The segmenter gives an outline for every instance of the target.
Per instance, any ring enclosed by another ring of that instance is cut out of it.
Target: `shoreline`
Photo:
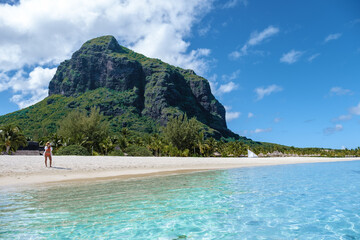
[[[43,156],[21,156],[17,155],[9,156],[2,155],[0,158],[0,188],[49,184],[59,183],[83,182],[118,179],[133,179],[145,177],[170,175],[213,170],[217,170],[248,167],[311,163],[330,162],[353,161],[360,160],[360,158],[332,158],[310,157],[288,157],[266,158],[220,158],[214,157],[210,158],[160,157],[133,157],[87,156],[53,156],[53,168],[45,168]]]

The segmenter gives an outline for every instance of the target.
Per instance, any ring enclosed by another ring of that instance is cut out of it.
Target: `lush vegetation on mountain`
[[[131,105],[133,94],[131,90],[120,92],[105,88],[99,88],[94,90],[90,91],[74,96],[53,95],[30,107],[0,117],[0,124],[8,124],[12,123],[19,126],[23,131],[26,136],[35,140],[51,134],[56,133],[61,121],[71,112],[75,110],[90,112],[91,107],[97,106],[104,115],[104,119],[109,121],[109,130],[114,133],[120,131],[123,127],[140,133],[145,132],[149,133],[156,132],[160,125],[150,118],[138,114]],[[114,113],[116,115],[110,115]]]

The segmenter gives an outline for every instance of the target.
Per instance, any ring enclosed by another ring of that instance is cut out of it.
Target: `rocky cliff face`
[[[185,70],[165,63],[157,59],[151,59],[119,45],[115,38],[110,35],[89,40],[77,51],[73,54],[72,58],[61,63],[49,85],[49,95],[60,94],[66,96],[75,96],[99,88],[105,88],[121,92],[130,92],[132,96],[130,105],[135,107],[135,112],[141,116],[149,117],[164,126],[170,116],[185,113],[190,117],[195,116],[198,120],[211,128],[216,130],[217,134],[226,137],[234,137],[238,136],[227,129],[225,118],[225,109],[215,98],[212,94],[207,80],[197,75],[191,70]],[[118,105],[118,101],[109,101]],[[112,115],[110,111],[105,115]],[[114,115],[119,114],[114,111]]]

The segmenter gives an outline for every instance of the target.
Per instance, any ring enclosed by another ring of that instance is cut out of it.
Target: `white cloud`
[[[274,117],[274,122],[277,123],[279,123],[281,120],[281,118],[277,118],[279,117],[275,118]]]
[[[8,89],[9,89],[10,85],[9,87],[10,77],[8,75],[2,72],[0,72],[0,92],[4,91]]]
[[[12,68],[8,67],[13,65],[18,66],[15,64],[21,63],[22,58],[21,60],[22,49],[17,45],[9,43],[10,44],[5,44],[1,46],[0,47],[0,60],[1,66],[0,64],[0,69],[11,70]]]
[[[86,41],[92,38],[104,35],[114,35],[121,44],[149,57],[159,58],[164,61],[181,67],[194,69],[197,73],[202,74],[208,70],[207,59],[210,53],[210,49],[196,49],[189,51],[190,43],[184,39],[191,35],[192,26],[211,10],[212,0],[190,0],[178,1],[156,0],[123,1],[113,0],[95,0],[91,1],[81,0],[76,1],[68,0],[57,1],[39,0],[26,0],[14,5],[0,4],[0,74],[10,76],[10,72],[19,71],[25,66],[30,68],[38,66],[42,67],[55,66],[66,59]],[[0,78],[0,91],[7,83],[5,78]],[[30,92],[29,100],[33,97]],[[13,98],[18,100],[18,95]],[[30,79],[25,80],[26,84]]]
[[[233,8],[239,3],[241,3],[245,6],[249,5],[248,4],[248,0],[228,0],[223,6],[223,8]]]
[[[349,114],[343,115],[338,116],[340,117],[334,118],[332,120],[332,122],[338,122],[351,120],[353,117],[353,115],[360,115],[360,101],[359,104],[356,106],[352,107],[348,109]]]
[[[224,107],[226,111],[226,120],[229,121],[233,120],[239,117],[242,114],[239,112],[231,112],[232,107],[230,106],[224,106]]]
[[[47,88],[49,82],[55,73],[56,72],[56,68],[49,69],[49,68],[36,67],[33,71],[28,74],[21,70],[16,73],[13,77],[9,78],[9,82],[7,84],[7,88],[11,89],[15,93],[10,100],[15,103],[21,108],[23,108],[33,104],[41,100],[47,96],[48,92]]]
[[[248,114],[248,118],[250,118],[254,117],[254,114],[250,112]]]
[[[229,121],[233,120],[239,117],[241,114],[240,112],[226,112],[226,120]]]
[[[229,111],[233,108],[230,106],[224,105],[224,107],[226,111]]]
[[[241,70],[236,70],[238,71],[235,71],[229,75],[224,74],[224,75],[221,76],[221,80],[224,81],[228,82],[219,86],[219,82],[217,80],[218,76],[215,74],[211,76],[208,78],[212,92],[215,95],[221,95],[225,93],[228,93],[232,91],[237,89],[240,86],[232,81],[236,79],[237,79]]]
[[[337,122],[350,120],[352,119],[352,115],[350,114],[346,115],[340,115],[339,117],[332,119],[332,122]]]
[[[206,79],[208,79],[212,94],[216,94],[217,87],[218,85],[217,78],[218,78],[217,74],[214,74],[210,76]]]
[[[274,84],[267,87],[266,88],[262,87],[257,88],[254,90],[257,96],[257,100],[260,100],[264,98],[264,97],[276,92],[279,92],[283,90],[283,88],[277,85]]]
[[[230,53],[229,56],[231,59],[236,59],[244,55],[244,54],[239,51],[234,51]]]
[[[357,106],[353,107],[350,108],[349,111],[351,114],[356,115],[360,115],[360,102]]]
[[[217,94],[221,94],[228,93],[238,88],[238,85],[233,82],[229,82],[229,83],[221,85],[216,91]]]
[[[343,126],[340,124],[336,124],[335,127],[329,127],[324,129],[324,134],[328,135],[332,134],[336,132],[342,131],[343,130]]]
[[[229,75],[225,75],[227,74],[222,75],[222,80],[225,81],[232,81],[238,78],[240,73],[240,70],[237,70],[233,72]]]
[[[6,52],[10,53],[10,58],[20,60],[8,62],[1,59],[0,64],[1,70],[9,70],[27,65],[37,64],[41,62],[47,63],[51,62],[58,63],[66,58],[84,42],[88,39],[102,35],[110,34],[115,35],[121,43],[151,57],[156,57],[177,65],[189,62],[183,61],[184,57],[192,57],[194,61],[198,56],[194,53],[190,56],[187,52],[189,42],[184,41],[184,37],[188,36],[193,25],[199,17],[210,9],[212,2],[204,0],[175,2],[163,0],[118,1],[114,0],[95,0],[90,2],[83,0],[76,1],[66,0],[58,1],[36,0],[29,0],[12,6],[6,5],[0,5],[0,29],[2,33],[0,39],[0,53]]]
[[[258,133],[262,133],[271,132],[272,130],[272,128],[260,129],[258,128],[253,131],[252,132],[257,134]]]
[[[279,32],[279,28],[272,26],[271,25],[265,29],[261,32],[260,33],[256,31],[252,33],[249,39],[244,45],[241,49],[240,51],[234,51],[231,53],[229,55],[230,58],[236,59],[240,57],[248,54],[248,49],[252,46],[253,46],[257,45],[261,43],[265,40],[275,35]]]
[[[360,23],[360,17],[359,19],[355,19],[351,21],[350,21],[349,25],[353,27],[355,25]]]
[[[337,124],[335,127],[336,132],[337,131],[339,131],[343,130],[343,126],[341,124]]]
[[[330,95],[340,95],[338,96],[345,95],[351,95],[354,93],[351,90],[342,88],[343,87],[332,87],[330,90]]]
[[[292,64],[298,61],[302,55],[304,53],[301,51],[292,50],[287,53],[283,54],[284,55],[280,58],[280,62],[289,63],[287,64]]]
[[[269,26],[269,27],[265,29],[261,32],[260,33],[256,32],[256,31],[252,33],[250,38],[247,43],[248,45],[252,46],[257,45],[264,41],[265,39],[269,38],[274,35],[278,33],[279,32],[279,28],[273,27],[274,26]]]
[[[208,23],[207,25],[199,29],[198,32],[199,36],[204,36],[210,31],[211,27],[210,23],[209,25]]]
[[[321,55],[320,53],[317,53],[312,55],[308,58],[308,62],[312,62],[313,60]]]
[[[325,43],[332,40],[335,40],[341,37],[343,35],[340,33],[336,33],[334,34],[329,34],[324,40]]]

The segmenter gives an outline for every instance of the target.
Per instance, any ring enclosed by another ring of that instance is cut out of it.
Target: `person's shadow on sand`
[[[52,166],[51,168],[59,169],[64,170],[71,170],[71,168],[67,168],[59,167]]]

